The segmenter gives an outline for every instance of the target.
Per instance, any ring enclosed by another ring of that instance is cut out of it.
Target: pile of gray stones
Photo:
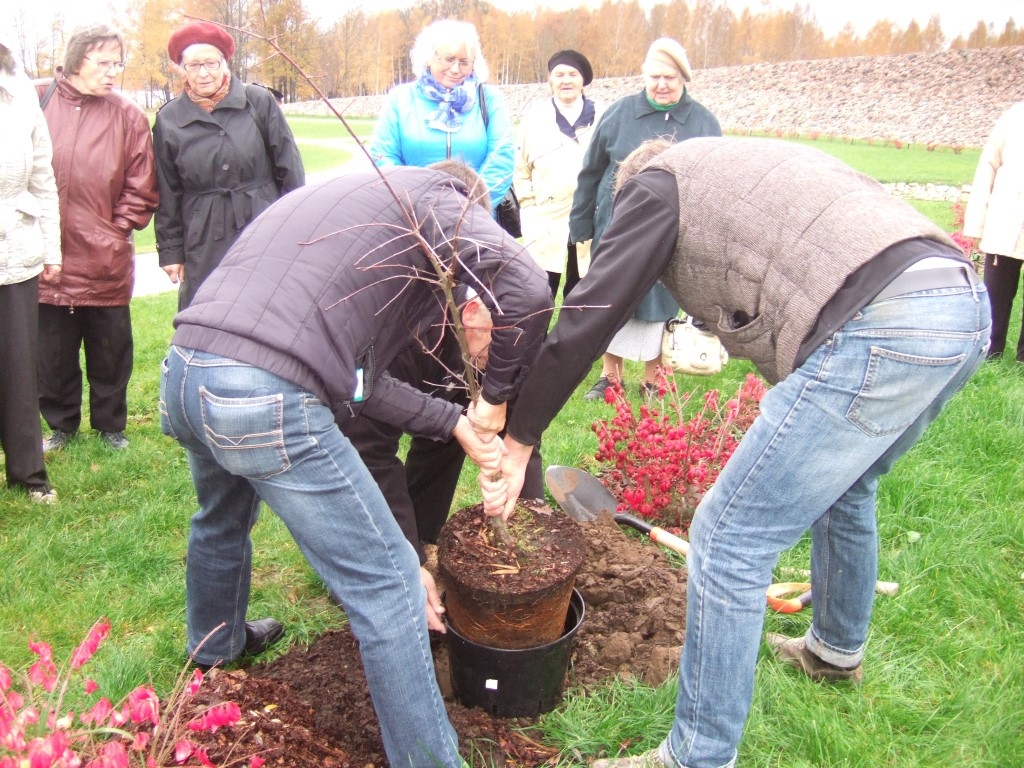
[[[1016,101],[1024,100],[1024,45],[894,56],[856,57],[697,69],[688,91],[717,116],[726,134],[737,135],[799,136],[831,141],[861,140],[903,146],[912,144],[945,151],[982,146],[1000,114]],[[596,79],[586,90],[589,97],[608,104],[643,87],[640,77]],[[516,120],[533,101],[548,96],[547,85],[543,84],[499,85]],[[347,117],[377,117],[384,97],[380,96],[332,99],[332,103]],[[962,199],[964,190],[933,185],[893,185],[894,193],[910,197],[943,200]],[[328,114],[326,106],[317,102],[287,104],[284,111],[295,114]]]

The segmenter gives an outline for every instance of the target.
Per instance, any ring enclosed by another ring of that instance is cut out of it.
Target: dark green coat
[[[304,169],[294,138],[273,95],[264,87],[250,86],[233,77],[226,97],[208,114],[183,93],[159,110],[153,130],[160,200],[154,223],[160,266],[185,264],[185,280],[179,292],[179,309],[188,306],[199,286],[220,261],[246,225],[283,194],[304,185]],[[266,133],[266,144],[255,118],[260,120]],[[251,114],[246,105],[246,92],[253,109]]]
[[[644,90],[636,94],[622,98],[608,108],[598,123],[583,161],[570,215],[570,241],[575,242],[591,241],[592,258],[599,258],[598,247],[601,235],[611,219],[614,176],[619,164],[644,141],[656,138],[669,138],[677,142],[696,137],[722,136],[719,122],[711,112],[690,97],[685,89],[680,103],[667,112],[656,111],[649,103]],[[647,321],[663,321],[675,316],[680,309],[664,287],[658,282],[640,303],[634,317]]]

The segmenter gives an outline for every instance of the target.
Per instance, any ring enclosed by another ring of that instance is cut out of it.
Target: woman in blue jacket
[[[474,169],[488,187],[492,210],[503,199],[511,186],[514,163],[514,139],[512,123],[504,99],[496,88],[485,85],[489,74],[476,29],[471,23],[446,18],[428,25],[418,35],[411,52],[412,68],[418,79],[395,87],[389,92],[371,141],[371,154],[379,166],[425,166],[448,158],[462,162]]]

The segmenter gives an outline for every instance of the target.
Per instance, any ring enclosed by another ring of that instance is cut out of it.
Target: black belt
[[[926,290],[963,286],[972,286],[974,283],[967,273],[970,268],[966,263],[964,266],[935,268],[905,271],[893,279],[872,301],[875,302],[901,295]]]

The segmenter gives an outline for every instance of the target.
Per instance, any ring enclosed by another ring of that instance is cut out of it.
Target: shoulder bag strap
[[[245,84],[246,104],[246,109],[257,126],[262,138],[267,156],[273,164],[273,159],[270,150],[269,142],[266,128],[263,123],[249,98],[249,91],[250,85]]]
[[[52,97],[58,85],[57,75],[56,77],[55,75],[52,81],[47,88],[45,92],[40,99],[40,109],[45,110],[46,106]]]
[[[478,91],[478,98],[483,121],[485,128],[488,127],[489,117],[483,85],[481,82],[477,87]]]

